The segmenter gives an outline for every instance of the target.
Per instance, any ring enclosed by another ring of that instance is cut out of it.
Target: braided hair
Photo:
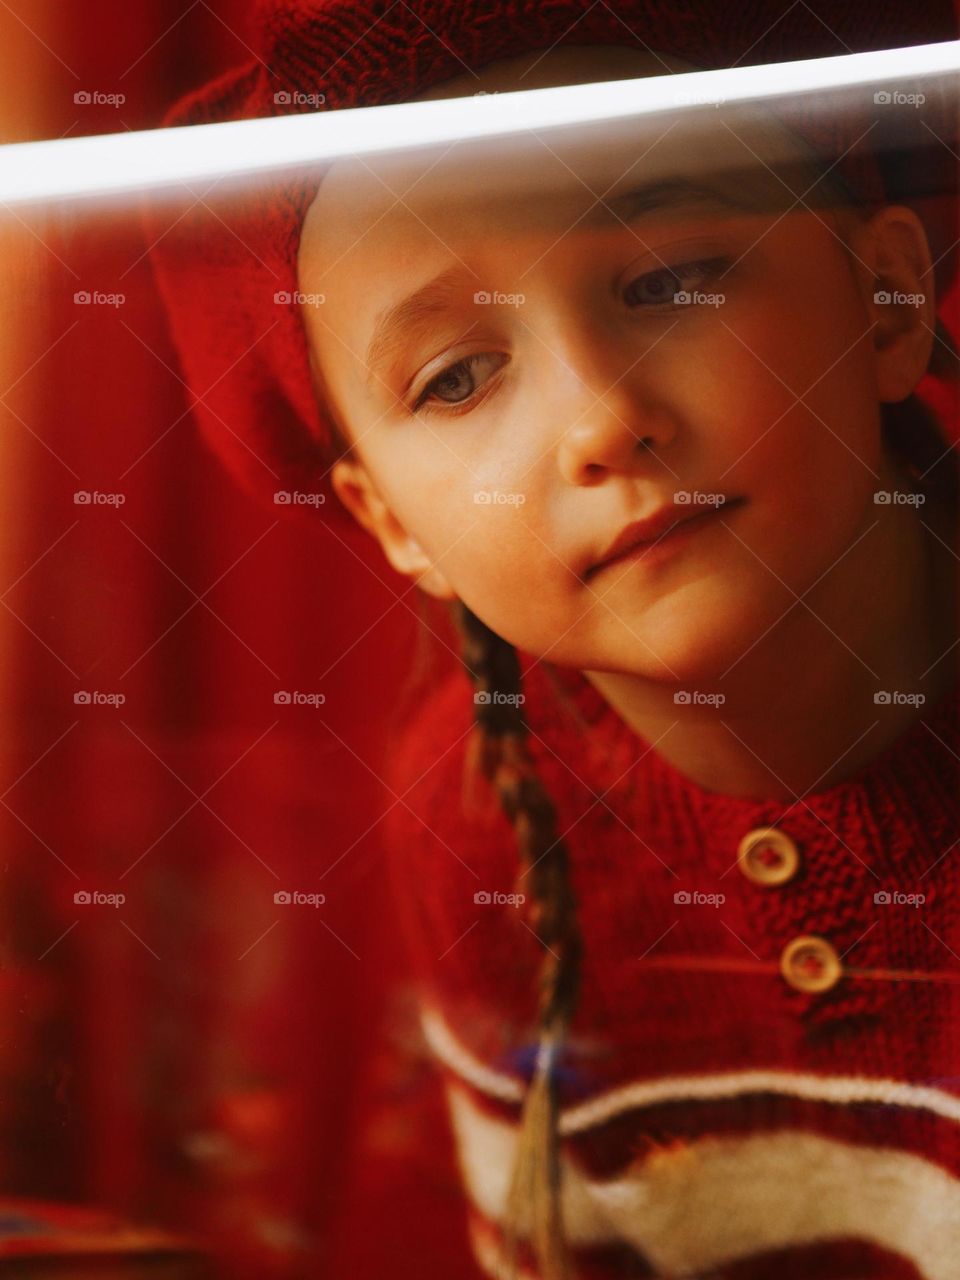
[[[522,687],[517,650],[483,623],[465,604],[452,601],[453,620],[461,637],[461,660],[474,685],[475,721],[467,753],[468,778],[482,777],[492,786],[516,834],[520,863],[519,877],[527,879],[524,897],[528,924],[543,949],[536,1003],[537,1052],[534,1070],[523,1103],[518,1144],[508,1197],[505,1226],[507,1277],[516,1277],[519,1236],[529,1234],[544,1280],[564,1280],[571,1275],[569,1255],[565,1247],[560,1198],[561,1171],[554,1067],[578,999],[582,947],[567,846],[556,834],[554,804],[538,774],[527,744],[528,731],[519,696]]]

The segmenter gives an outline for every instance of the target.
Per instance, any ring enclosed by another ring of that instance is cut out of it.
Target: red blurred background
[[[359,533],[345,540],[322,527],[262,510],[235,488],[198,440],[155,290],[133,202],[100,210],[13,211],[0,218],[0,272],[6,286],[0,368],[5,534],[0,555],[3,889],[0,911],[0,1191],[97,1204],[190,1233],[211,1247],[229,1277],[474,1275],[461,1231],[439,1235],[456,1183],[438,1090],[418,1037],[405,953],[388,889],[379,818],[394,800],[380,779],[393,710],[413,659],[418,623],[414,594]],[[0,10],[0,140],[5,141],[152,127],[179,93],[252,55],[247,2],[56,5],[51,1]],[[276,905],[280,889],[326,894],[323,909]],[[323,707],[275,705],[278,689],[324,693]],[[118,307],[75,305],[79,290],[124,294]],[[75,903],[79,891],[125,894],[121,907]],[[123,505],[76,504],[78,490],[123,495]],[[77,104],[76,92],[124,94],[117,106]],[[76,704],[79,691],[124,695],[123,705]],[[435,658],[446,669],[456,656],[438,645]],[[946,312],[956,333],[956,293]]]
[[[345,542],[314,523],[263,510],[236,489],[196,436],[132,200],[97,209],[10,210],[0,218],[0,276],[5,284],[0,374],[5,534],[0,556],[3,894],[0,909],[0,1191],[96,1204],[189,1232],[212,1247],[228,1277],[471,1274],[462,1236],[435,1238],[428,1197],[455,1195],[438,1090],[417,1038],[403,950],[387,893],[379,819],[393,799],[380,780],[391,712],[410,665],[418,623],[414,595],[361,534]],[[88,5],[0,6],[0,141],[155,127],[175,96],[226,67],[250,59],[249,3],[116,5],[94,0]],[[281,890],[325,894],[323,909],[274,904]],[[274,704],[278,690],[324,693],[322,707]],[[75,291],[124,294],[123,305],[76,306]],[[122,494],[123,505],[75,504],[77,491]],[[81,891],[126,895],[121,907],[74,902]],[[83,91],[125,95],[119,106],[75,103]],[[74,703],[76,692],[124,695],[123,705]],[[419,1184],[416,1215],[402,1198]]]

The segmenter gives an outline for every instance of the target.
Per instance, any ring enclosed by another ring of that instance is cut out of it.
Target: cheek
[[[732,308],[705,368],[716,371],[701,387],[701,404],[714,405],[715,437],[721,440],[733,489],[754,485],[794,493],[811,514],[847,491],[857,501],[877,487],[881,440],[879,413],[869,324],[847,269],[810,260],[808,278],[789,272],[779,277],[760,303],[739,311]]]
[[[767,306],[728,317],[733,334],[720,326],[696,391],[701,421],[695,435],[703,452],[692,467],[696,476],[728,492],[745,494],[752,505],[740,527],[747,546],[745,570],[751,575],[755,567],[768,590],[777,591],[777,580],[800,593],[851,546],[872,516],[872,496],[879,485],[882,440],[870,345],[863,318],[842,287],[827,298],[821,290],[807,288],[787,304],[770,297]]]
[[[513,581],[529,594],[531,583],[541,579],[547,561],[555,570],[562,567],[549,548],[549,538],[537,535],[538,517],[535,496],[508,482],[501,469],[495,476],[432,439],[425,445],[422,456],[414,449],[378,450],[377,466],[383,480],[382,489],[397,516],[458,590],[490,593]]]
[[[513,492],[482,483],[454,486],[452,478],[423,479],[410,491],[418,495],[406,513],[407,525],[463,602],[499,635],[520,646],[546,646],[569,627],[569,588],[574,583],[573,569],[564,565],[552,547],[552,541],[542,524],[535,500],[528,494],[524,503],[497,501],[495,495]],[[490,500],[475,501],[475,492],[490,496]]]
[[[545,538],[536,534],[536,513],[529,504],[499,506],[485,503],[471,504],[471,509],[459,519],[455,535],[460,539],[450,556],[450,571],[465,597],[473,593],[481,616],[494,615],[507,622],[512,614],[525,614],[534,609],[546,608],[554,587],[568,572]]]

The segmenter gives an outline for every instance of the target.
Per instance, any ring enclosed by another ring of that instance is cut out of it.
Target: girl
[[[718,112],[708,126],[687,119],[445,156],[336,163],[313,185],[286,183],[272,205],[255,195],[229,241],[196,212],[155,250],[190,383],[204,389],[232,362],[243,371],[226,400],[203,399],[207,430],[248,480],[267,457],[272,489],[329,486],[398,570],[452,609],[474,700],[460,671],[434,682],[397,749],[390,823],[399,890],[422,975],[423,1029],[443,1068],[479,1264],[493,1275],[947,1277],[960,1274],[960,1047],[954,1034],[958,720],[956,673],[956,460],[915,388],[954,357],[935,318],[955,238],[931,207],[921,219],[853,130],[825,159],[822,120],[792,132],[761,112]],[[441,7],[285,6],[264,16],[267,61],[196,94],[171,117],[180,123],[258,113],[323,91],[327,107],[603,80],[951,37],[953,19],[936,4],[906,20],[885,9],[754,8],[734,33],[718,4],[672,12],[567,3],[484,11],[474,23]],[[295,283],[266,335],[266,272]]]

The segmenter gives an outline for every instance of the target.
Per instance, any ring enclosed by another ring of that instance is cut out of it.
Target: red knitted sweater
[[[521,653],[531,749],[558,808],[558,827],[569,847],[585,947],[582,992],[560,1073],[565,1219],[580,1277],[687,1277],[716,1280],[956,1280],[960,1275],[960,934],[960,687],[935,705],[868,766],[836,785],[790,804],[711,794],[689,781],[646,744],[578,672],[556,672],[567,698],[558,698],[542,666]],[[439,1067],[461,1170],[472,1243],[482,1270],[495,1275],[502,1213],[524,1082],[531,1072],[539,944],[505,896],[520,891],[514,834],[500,810],[467,819],[461,810],[461,779],[473,699],[466,675],[454,671],[436,690],[395,751],[391,783],[398,800],[386,818],[397,891],[419,975],[424,1030]]]

